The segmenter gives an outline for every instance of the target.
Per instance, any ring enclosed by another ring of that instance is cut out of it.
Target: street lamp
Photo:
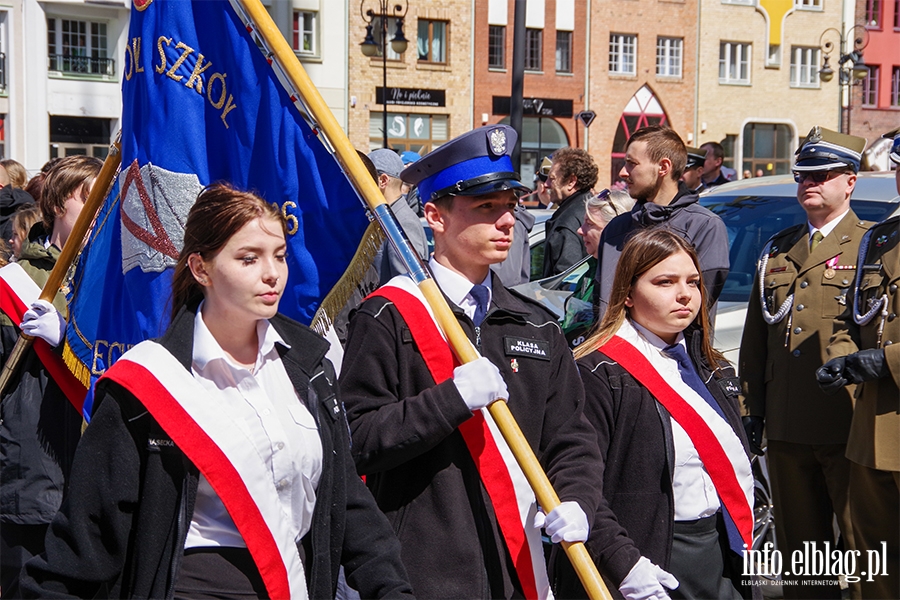
[[[383,82],[383,147],[388,148],[388,120],[387,55],[387,44],[388,18],[397,18],[397,24],[394,35],[391,41],[391,49],[398,54],[402,54],[407,50],[408,42],[403,33],[403,24],[408,8],[408,0],[404,0],[404,5],[398,4],[391,6],[389,0],[375,0],[375,5],[380,10],[365,9],[368,0],[361,0],[360,9],[360,15],[366,23],[366,37],[360,44],[361,53],[368,57],[376,56],[380,47],[382,58]],[[380,44],[375,41],[373,34],[373,22],[376,18],[380,18]]]
[[[839,56],[837,60],[837,68],[839,75],[839,111],[840,116],[839,131],[844,133],[844,107],[843,98],[845,85],[847,89],[847,123],[846,132],[850,134],[850,125],[852,94],[850,87],[867,76],[870,71],[863,61],[863,49],[868,45],[869,35],[865,27],[861,25],[855,25],[844,34],[836,28],[829,28],[821,33],[819,43],[824,55],[822,67],[819,71],[819,76],[822,81],[827,83],[833,79],[835,72],[830,63],[830,55],[835,46],[833,41],[822,41],[830,31],[839,37]]]

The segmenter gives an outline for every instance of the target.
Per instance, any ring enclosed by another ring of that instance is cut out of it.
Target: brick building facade
[[[390,50],[390,41],[396,32],[396,20],[388,19],[388,45],[387,78],[389,146],[399,150],[412,150],[423,154],[472,127],[472,36],[471,3],[466,0],[443,0],[439,3],[422,0],[411,0],[402,27],[410,45],[399,57]],[[359,5],[351,6],[349,28],[349,104],[348,135],[354,147],[365,152],[382,147],[383,137],[382,114],[383,63],[381,56],[367,57],[360,50],[360,43],[366,38],[366,21],[361,13],[367,9],[380,10],[375,1],[364,1],[362,11],[355,12]],[[373,28],[376,42],[380,42],[380,21],[376,16]]]

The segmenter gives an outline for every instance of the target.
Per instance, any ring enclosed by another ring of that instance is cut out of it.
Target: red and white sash
[[[547,599],[553,597],[546,570],[539,531],[531,526],[537,510],[535,496],[513,454],[487,409],[481,409],[459,427],[486,489],[526,598],[533,599]],[[440,383],[452,377],[454,368],[459,365],[437,324],[424,296],[408,276],[402,275],[394,278],[369,296],[381,296],[392,302],[407,325],[436,383]]]
[[[279,502],[275,485],[263,460],[252,448],[252,442],[240,427],[228,418],[223,418],[221,405],[162,345],[146,340],[124,354],[100,379],[111,379],[137,397],[175,444],[200,471],[222,501],[244,541],[262,577],[271,599],[308,598],[305,574],[297,546]]]
[[[14,262],[0,268],[0,310],[5,314],[17,325],[22,322],[25,313],[40,296],[41,290],[21,266]],[[72,373],[61,358],[46,341],[40,338],[34,338],[33,348],[50,376],[57,384],[73,406],[81,413],[87,389]]]
[[[704,467],[712,480],[721,501],[732,518],[743,541],[749,549],[752,544],[754,519],[753,510],[753,494],[754,482],[750,463],[740,440],[728,423],[705,401],[682,380],[674,361],[662,356],[658,350],[641,337],[631,324],[626,321],[616,334],[598,350],[618,363],[647,388],[686,432],[697,450]]]

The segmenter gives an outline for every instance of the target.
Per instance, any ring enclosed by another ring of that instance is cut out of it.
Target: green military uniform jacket
[[[864,314],[882,298],[887,298],[868,323],[858,325],[851,316],[841,323],[842,327],[834,336],[828,349],[830,356],[841,356],[859,349],[884,348],[890,376],[865,382],[859,386],[847,448],[847,457],[854,462],[870,468],[891,471],[900,471],[900,316],[900,294],[897,289],[900,284],[900,217],[895,217],[871,228],[864,264],[869,266],[860,274],[858,312]]]
[[[814,250],[810,251],[810,237],[807,223],[788,228],[773,237],[761,257],[749,303],[740,352],[740,372],[746,414],[765,417],[767,438],[771,440],[814,445],[846,443],[853,411],[852,389],[844,389],[833,395],[826,395],[818,386],[814,371],[828,360],[827,350],[836,318],[845,313],[849,314],[859,243],[871,223],[860,221],[851,209]],[[769,313],[774,316],[792,293],[794,298],[782,319],[770,325],[764,318],[759,283],[761,277],[764,282],[763,296]]]

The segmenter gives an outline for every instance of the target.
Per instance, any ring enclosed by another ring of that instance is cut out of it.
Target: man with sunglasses
[[[763,248],[751,293],[740,351],[740,369],[746,412],[744,423],[752,449],[759,454],[765,427],[779,549],[785,558],[784,598],[841,598],[837,577],[814,572],[800,578],[787,558],[814,549],[828,553],[836,547],[832,520],[837,517],[845,551],[855,549],[848,502],[850,463],[844,455],[853,411],[852,389],[844,388],[834,395],[825,394],[816,383],[816,371],[828,358],[827,349],[835,318],[850,310],[859,243],[871,223],[860,220],[849,206],[866,140],[814,126],[798,150],[794,170],[798,201],[806,213],[807,222],[788,228],[772,237]],[[857,584],[851,584],[851,597],[859,597]]]

